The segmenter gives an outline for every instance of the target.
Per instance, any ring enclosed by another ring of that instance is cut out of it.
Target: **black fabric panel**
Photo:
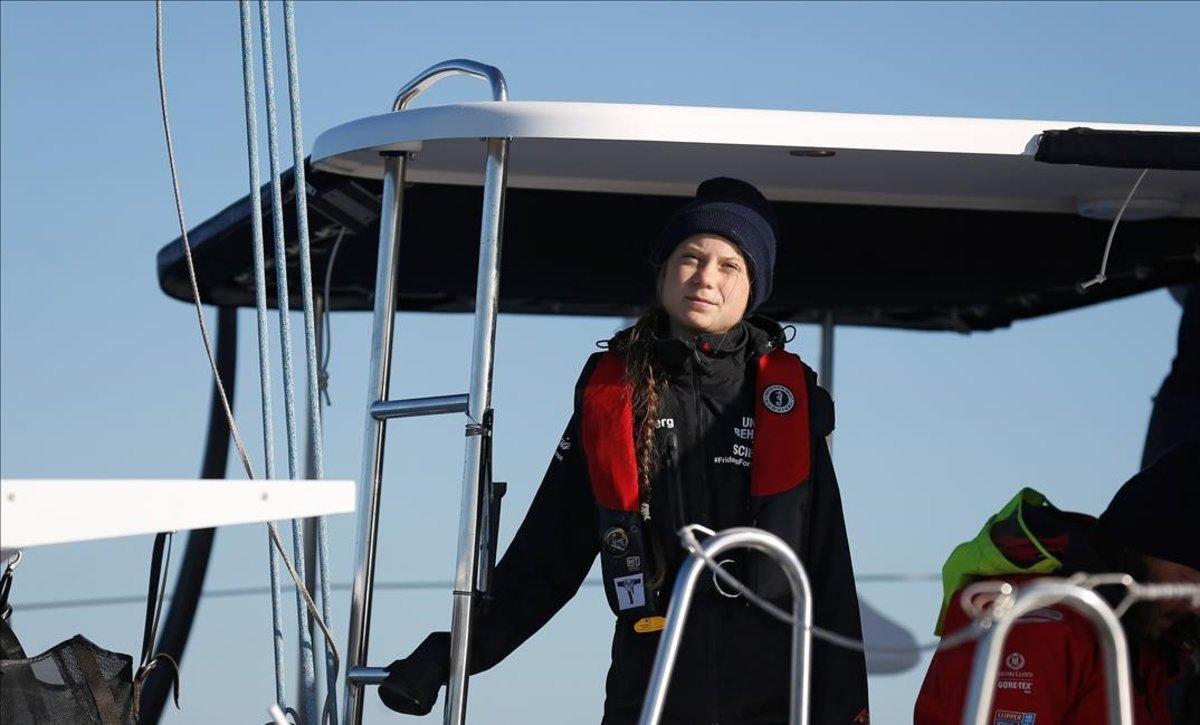
[[[760,310],[771,318],[816,323],[829,310],[838,324],[966,332],[1004,327],[1018,320],[1093,304],[1169,285],[1200,280],[1200,219],[1168,218],[1123,224],[1114,244],[1107,282],[1081,292],[1078,283],[1096,274],[1109,224],[1068,213],[1032,213],[783,202],[777,204],[781,230],[773,295]],[[649,258],[653,241],[682,200],[672,196],[508,189],[499,310],[506,313],[636,316],[654,293]],[[418,184],[406,188],[399,259],[399,310],[464,313],[473,310],[482,190],[478,187]],[[331,310],[372,310],[377,253],[381,183],[312,171],[308,179],[315,285],[323,289],[327,261],[338,232],[347,229],[331,276]],[[254,300],[248,196],[190,231],[201,292],[208,305],[253,307]],[[187,301],[191,294],[179,240],[158,252],[159,285],[169,295]],[[292,307],[300,307],[298,260],[289,256]],[[290,207],[284,215],[289,239],[296,234]],[[264,186],[263,215],[270,222],[270,195]],[[274,296],[274,275],[267,274],[268,294]],[[268,264],[273,262],[273,245],[265,245]]]
[[[170,655],[182,669],[184,652],[199,604],[215,535],[215,529],[198,529],[190,532],[173,594],[155,652]],[[209,424],[200,478],[206,479],[225,479],[230,439],[228,424],[219,395],[214,384],[210,405]],[[218,311],[215,358],[231,405],[234,399],[237,358],[237,307],[222,307]],[[140,723],[151,725],[158,722],[172,687],[172,668],[156,667],[147,676],[141,695]]]
[[[1185,440],[1200,440],[1200,283],[1173,289],[1183,307],[1179,325],[1176,354],[1169,372],[1155,397],[1145,439],[1141,464],[1142,470],[1150,465],[1169,449]]]
[[[1183,170],[1200,170],[1200,133],[1097,130],[1083,127],[1064,130],[1048,130],[1043,132],[1035,157],[1038,162],[1125,168]]]

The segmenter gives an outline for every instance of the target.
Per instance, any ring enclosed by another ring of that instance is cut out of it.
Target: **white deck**
[[[480,185],[484,154],[481,137],[512,137],[508,183],[513,187],[689,196],[700,179],[719,174],[747,178],[775,200],[1073,213],[1082,199],[1124,197],[1137,174],[1137,170],[1046,164],[1032,159],[1042,130],[1081,127],[1114,130],[1200,132],[1199,126],[1132,125],[1075,121],[954,118],[647,105],[510,101],[444,105],[366,117],[336,127],[318,136],[311,158],[315,168],[335,173],[376,179],[382,175],[381,150],[420,150],[408,173],[411,181]],[[1160,198],[1178,202],[1180,216],[1200,216],[1200,172],[1152,170],[1137,193],[1140,199]],[[792,150],[834,150],[830,158],[794,156]]]
[[[355,504],[354,481],[339,480],[264,480],[89,480],[13,479],[0,482],[0,556],[6,557],[14,551],[34,546],[75,542],[125,536],[353,512]]]

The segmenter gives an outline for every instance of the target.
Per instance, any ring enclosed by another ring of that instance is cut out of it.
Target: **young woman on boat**
[[[521,527],[495,570],[492,595],[477,618],[470,668],[473,674],[493,667],[542,627],[576,593],[599,554],[607,599],[616,617],[603,723],[635,722],[642,706],[674,578],[686,555],[676,533],[684,524],[700,524],[714,530],[751,525],[779,535],[797,551],[812,583],[816,624],[850,637],[861,638],[859,612],[838,487],[825,441],[834,426],[833,404],[811,370],[785,348],[782,327],[752,313],[770,296],[778,235],[775,213],[755,187],[736,179],[708,179],[669,222],[650,257],[657,271],[657,302],[631,327],[618,333],[587,361],[576,388],[574,413]],[[787,627],[706,575],[691,610],[668,695],[664,722],[771,723],[787,721],[791,640]],[[813,642],[811,719],[815,724],[868,722],[866,669],[863,654]],[[378,693],[388,708],[410,714],[429,713],[449,672],[449,633],[433,633],[408,657],[393,663]],[[778,566],[760,554],[742,553],[723,564],[758,593],[790,609],[790,592]]]

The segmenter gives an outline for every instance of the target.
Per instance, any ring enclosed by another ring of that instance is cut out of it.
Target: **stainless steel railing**
[[[990,725],[992,705],[1004,643],[1012,628],[1022,616],[1035,609],[1061,604],[1070,607],[1087,617],[1097,629],[1105,664],[1108,723],[1116,725],[1133,725],[1131,681],[1128,645],[1118,617],[1103,599],[1093,591],[1074,583],[1059,580],[1038,582],[1019,589],[1004,612],[997,615],[994,623],[977,645],[963,718],[963,725]]]
[[[655,725],[662,715],[669,683],[697,582],[706,565],[706,559],[712,561],[723,552],[737,548],[749,548],[763,553],[775,560],[783,569],[793,593],[792,681],[789,722],[793,725],[808,725],[812,614],[811,588],[804,567],[793,550],[777,536],[755,528],[739,527],[725,530],[702,543],[699,550],[683,564],[677,577],[667,615],[667,622],[656,656],[648,689],[639,721],[640,725]]]
[[[384,671],[366,666],[373,595],[386,425],[389,418],[467,412],[465,459],[451,634],[451,668],[444,722],[460,725],[465,719],[467,666],[476,575],[479,567],[479,512],[488,510],[492,488],[481,485],[485,437],[490,436],[490,411],[504,203],[509,139],[486,139],[485,171],[473,347],[469,394],[397,401],[388,400],[397,291],[396,286],[405,178],[410,157],[407,152],[385,152],[371,357],[362,469],[359,487],[355,565],[346,666],[344,723],[354,725],[361,723],[363,684],[379,684]],[[402,113],[415,98],[443,78],[465,74],[489,81],[494,101],[508,100],[504,75],[494,67],[468,60],[451,60],[434,65],[403,86],[394,100],[393,110]]]

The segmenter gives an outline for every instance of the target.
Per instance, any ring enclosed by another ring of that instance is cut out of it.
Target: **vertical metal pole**
[[[834,330],[835,326],[834,315],[833,311],[826,311],[822,317],[821,326],[821,353],[819,371],[819,383],[832,397],[834,393],[833,383],[834,363]],[[832,454],[833,440],[833,433],[826,437],[827,446]]]
[[[458,548],[452,618],[450,674],[443,721],[449,725],[462,725],[465,720],[469,652],[471,644],[475,581],[478,564],[478,524],[482,491],[479,487],[484,435],[491,432],[483,430],[484,414],[490,409],[497,309],[508,146],[509,139],[488,139],[476,297],[474,339],[469,397]]]
[[[366,422],[362,470],[358,489],[355,567],[345,671],[366,664],[373,592],[386,422],[370,415],[371,403],[388,398],[397,289],[396,278],[407,156],[404,152],[386,154],[380,226],[368,399],[364,409]],[[346,679],[343,722],[352,725],[359,725],[362,715],[362,686]]]

